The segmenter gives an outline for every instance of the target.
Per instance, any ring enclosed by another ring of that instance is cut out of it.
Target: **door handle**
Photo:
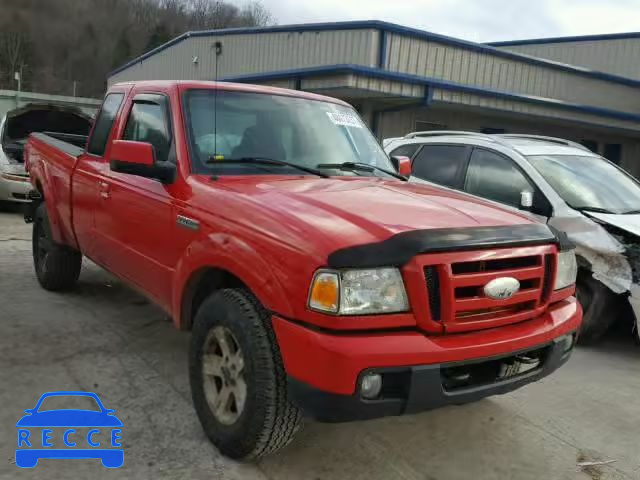
[[[103,199],[108,199],[110,196],[110,185],[105,182],[101,181],[99,182],[98,183],[99,187],[100,195]]]

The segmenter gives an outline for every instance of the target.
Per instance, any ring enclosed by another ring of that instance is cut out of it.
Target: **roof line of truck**
[[[346,106],[350,106],[348,103],[336,98],[310,92],[276,87],[272,86],[255,85],[239,82],[217,81],[161,80],[156,81],[150,80],[143,80],[141,81],[126,81],[115,84],[109,88],[129,86],[139,86],[151,88],[162,86],[175,86],[186,89],[204,89],[249,92],[293,97],[326,102]]]

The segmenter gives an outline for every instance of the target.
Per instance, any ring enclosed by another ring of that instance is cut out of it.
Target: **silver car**
[[[28,136],[34,132],[45,132],[53,134],[72,136],[86,136],[91,128],[92,118],[77,108],[46,104],[30,104],[24,107],[9,112],[0,122],[0,202],[30,202],[27,196],[31,188],[28,175],[25,169],[23,159],[23,152]]]
[[[27,194],[31,190],[31,186],[29,182],[29,176],[25,170],[24,165],[20,157],[18,144],[13,144],[8,141],[6,147],[3,141],[0,145],[0,202],[28,202]],[[0,138],[2,138],[7,122],[7,117],[5,116],[0,123]]]
[[[382,145],[390,156],[409,156],[412,160],[412,181],[435,184],[484,198],[510,208],[518,209],[565,233],[576,246],[578,258],[578,275],[577,294],[585,312],[581,338],[582,342],[592,342],[601,337],[619,316],[631,318],[635,337],[639,340],[637,320],[640,316],[640,183],[624,170],[581,145],[567,140],[529,135],[490,135],[472,132],[434,131],[413,133],[404,137],[385,140]]]

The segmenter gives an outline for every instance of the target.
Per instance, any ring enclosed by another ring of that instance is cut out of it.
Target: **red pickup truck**
[[[464,194],[406,182],[407,159],[388,158],[352,107],[342,101],[297,91],[225,83],[158,81],[114,85],[109,91],[84,148],[43,134],[32,134],[25,152],[33,188],[33,257],[38,280],[46,290],[67,290],[78,280],[83,255],[135,287],[167,311],[178,328],[193,332],[188,361],[194,406],[207,435],[222,452],[234,458],[254,458],[274,451],[288,443],[299,427],[302,413],[318,420],[333,422],[406,414],[508,392],[550,374],[569,359],[583,314],[574,296],[576,267],[572,246],[546,226]]]

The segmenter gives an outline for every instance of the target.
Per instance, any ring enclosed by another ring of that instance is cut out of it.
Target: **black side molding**
[[[544,224],[527,224],[525,225],[486,227],[450,228],[410,231],[400,233],[380,242],[349,247],[332,252],[328,258],[328,267],[337,269],[344,268],[370,268],[388,266],[402,267],[418,254],[479,249],[483,248],[532,246],[555,244],[563,251],[564,242]]]

